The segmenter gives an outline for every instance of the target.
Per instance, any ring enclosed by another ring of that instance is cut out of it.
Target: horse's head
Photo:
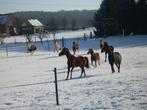
[[[106,47],[104,45],[101,49],[101,53],[105,52],[106,51]]]
[[[109,47],[107,43],[108,42],[104,42],[104,44],[101,49],[102,54],[103,52],[107,52],[107,51]]]
[[[87,53],[88,54],[93,54],[94,53],[93,49],[90,48]]]
[[[60,53],[59,52],[59,56],[65,55],[69,54],[69,49],[64,47]]]
[[[114,50],[114,47],[113,46],[109,46],[108,51],[109,54],[113,54]]]

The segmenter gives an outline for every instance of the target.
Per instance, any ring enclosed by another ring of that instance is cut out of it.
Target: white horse
[[[62,46],[56,41],[55,42],[53,47],[54,49],[54,53],[56,51],[58,53]]]

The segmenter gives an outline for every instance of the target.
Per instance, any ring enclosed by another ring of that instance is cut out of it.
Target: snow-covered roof
[[[38,20],[36,19],[29,19],[28,21],[32,26],[39,27],[44,25]]]

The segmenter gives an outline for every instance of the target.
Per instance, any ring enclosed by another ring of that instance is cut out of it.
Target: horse
[[[104,45],[104,46],[101,51],[104,52],[105,50],[108,54],[108,57],[109,63],[111,67],[112,72],[113,74],[115,72],[114,67],[114,63],[118,69],[119,74],[120,72],[120,67],[122,59],[122,57],[120,53],[118,52],[113,52],[113,51],[112,47],[108,46],[109,45]]]
[[[27,52],[30,52],[32,55],[34,51],[37,50],[37,47],[30,42],[28,42],[27,45]]]
[[[93,60],[95,63],[95,67],[97,67],[97,61],[100,66],[100,57],[99,53],[94,53],[93,49],[90,48],[87,53],[87,54],[91,54],[91,63],[93,66]]]
[[[79,53],[79,45],[74,42],[73,43],[72,49],[75,56],[76,52],[77,49]]]
[[[104,48],[107,47],[109,46],[109,47],[113,53],[114,49],[114,47],[110,45],[110,46],[106,43],[108,42],[103,42],[105,43],[101,44],[101,51],[102,53],[105,52],[105,63],[107,60],[108,48]]]
[[[61,48],[61,45],[56,41],[55,41],[54,45],[53,49],[54,47],[54,53],[56,50],[57,54]]]
[[[64,47],[60,53],[59,52],[59,56],[66,55],[67,59],[67,63],[68,69],[66,80],[67,80],[69,76],[69,72],[71,72],[70,77],[72,80],[72,73],[74,68],[76,67],[80,67],[81,68],[81,72],[80,79],[82,76],[84,72],[84,76],[86,76],[85,70],[84,67],[89,68],[89,62],[87,57],[79,56],[75,57],[75,56],[71,54],[68,48]]]

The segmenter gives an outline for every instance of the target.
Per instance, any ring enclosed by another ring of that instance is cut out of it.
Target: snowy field
[[[67,72],[67,60],[65,56],[58,57],[58,53],[55,53],[51,50],[46,47],[42,47],[40,43],[35,43],[39,49],[32,56],[26,53],[25,45],[23,42],[14,44],[10,39],[7,39],[8,45],[11,49],[8,58],[6,55],[5,51],[1,49],[6,46],[0,46],[0,104],[0,110],[146,110],[147,108],[147,36],[128,36],[124,37],[109,37],[104,40],[115,47],[115,51],[121,52],[123,58],[121,68],[121,73],[114,72],[112,75],[109,63],[104,61],[104,54],[100,52],[99,47],[99,39],[78,40],[80,47],[80,52],[76,54],[90,57],[90,56],[86,54],[89,48],[95,48],[95,51],[100,53],[101,58],[101,65],[96,68],[90,65],[90,69],[86,69],[86,73],[87,77],[79,78],[80,74],[80,68],[75,68],[73,72],[73,79],[65,80]],[[60,105],[56,106],[55,94],[54,73],[53,71],[54,67],[57,67],[58,84],[59,94],[59,101]],[[78,39],[68,39],[66,42],[66,45],[70,50],[72,54],[71,47],[73,41]],[[82,35],[84,33],[75,35],[75,37]],[[15,50],[16,51],[12,51],[14,46]],[[48,46],[45,43],[44,46]],[[72,33],[73,38],[74,33]],[[18,39],[21,37],[17,37]]]

